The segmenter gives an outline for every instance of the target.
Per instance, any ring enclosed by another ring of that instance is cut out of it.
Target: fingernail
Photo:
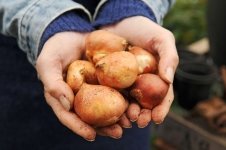
[[[59,99],[60,102],[67,111],[71,110],[70,109],[70,103],[68,99],[64,96],[61,96]]]
[[[37,77],[40,81],[40,76],[41,75],[37,74]]]
[[[90,142],[91,142],[95,141],[95,137],[94,139],[84,139],[86,140]]]
[[[168,67],[166,70],[166,76],[167,80],[171,83],[173,83],[174,77],[174,72],[172,67]]]
[[[130,119],[131,122],[136,122],[138,120],[136,119]]]
[[[141,126],[138,125],[138,128],[143,128],[147,127],[147,125]]]
[[[160,122],[155,122],[155,124],[159,125],[160,124],[164,121],[158,121]]]
[[[122,135],[118,137],[110,136],[115,139],[120,139],[122,136]]]
[[[130,125],[124,125],[123,128],[132,128],[132,127],[131,123]]]

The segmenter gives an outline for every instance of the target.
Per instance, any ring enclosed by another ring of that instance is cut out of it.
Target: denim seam
[[[26,48],[26,49],[22,49],[25,51],[27,51],[27,48],[28,47],[24,46],[27,45],[25,41],[26,41],[26,37],[27,36],[23,35],[23,31],[27,29],[24,28],[26,28],[24,24],[23,26],[23,21],[26,16],[27,12],[33,7],[34,7],[34,5],[40,1],[42,0],[38,0],[34,2],[30,4],[30,5],[24,13],[19,24],[19,29],[18,27],[19,30],[18,35],[20,38],[21,43],[19,43],[23,45],[20,45],[24,48]]]

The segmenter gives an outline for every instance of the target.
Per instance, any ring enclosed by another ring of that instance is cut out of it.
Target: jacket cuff
[[[143,16],[148,18],[155,22],[156,22],[156,19],[152,10],[143,2],[139,0],[108,0],[100,9],[98,14],[97,15],[93,24],[96,27],[98,27],[115,23],[129,17],[136,16]]]
[[[91,24],[86,15],[82,12],[69,11],[56,18],[53,22],[51,22],[45,30],[41,38],[39,45],[38,55],[39,55],[43,46],[48,39],[57,33],[62,32],[68,31],[85,32],[90,32],[94,30],[94,29]]]
[[[33,65],[35,65],[38,53],[39,44],[44,31],[51,22],[59,16],[66,12],[73,10],[83,10],[83,11],[90,19],[91,21],[91,16],[87,9],[86,9],[81,5],[70,0],[67,0],[67,2],[63,1],[50,0],[46,1],[42,0],[36,0],[30,4],[24,12],[23,17],[19,26],[19,34],[18,41],[20,48],[24,50],[27,53],[28,59]]]
[[[175,2],[175,0],[138,0],[136,1],[140,1],[146,4],[150,10],[151,11],[153,12],[153,16],[155,17],[156,21],[158,24],[162,24],[163,20],[164,17],[169,10],[173,5]],[[99,15],[100,10],[101,12],[102,7],[105,7],[105,3],[106,4],[112,0],[101,0],[99,4],[96,9],[94,16],[95,21]],[[128,1],[129,3],[131,2],[129,1]]]

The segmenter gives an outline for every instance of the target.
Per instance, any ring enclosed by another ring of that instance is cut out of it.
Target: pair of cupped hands
[[[173,101],[174,97],[173,89],[172,85],[175,71],[179,61],[175,44],[175,40],[173,34],[169,31],[146,18],[141,16],[136,16],[134,17],[127,18],[113,25],[105,26],[100,29],[107,30],[127,39],[129,43],[143,48],[150,52],[158,54],[160,58],[158,68],[160,77],[170,84],[168,92],[162,103],[151,110],[142,108],[135,101],[131,101],[126,112],[116,124],[110,126],[98,128],[94,128],[84,122],[72,111],[73,107],[74,95],[71,89],[64,80],[67,68],[74,60],[81,59],[85,51],[85,42],[86,36],[90,33],[70,32],[64,32],[58,33],[53,36],[45,43],[36,63],[36,67],[38,75],[44,86],[44,93],[46,101],[53,110],[60,122],[78,135],[89,141],[94,141],[97,134],[104,136],[108,136],[119,140],[123,133],[123,128],[132,128],[132,122],[136,122],[139,128],[143,128],[149,124],[152,121],[158,124],[162,123],[168,112]]]

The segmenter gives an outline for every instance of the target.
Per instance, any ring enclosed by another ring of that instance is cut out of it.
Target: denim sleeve
[[[147,4],[147,5],[153,12],[155,17],[158,24],[162,24],[163,20],[164,17],[175,2],[175,0],[140,0],[142,1]],[[94,19],[95,19],[100,9],[108,0],[101,0],[98,6],[97,7],[97,8],[94,15]]]
[[[47,26],[56,18],[62,14],[68,11],[74,10],[78,10],[78,9],[82,10],[86,13],[91,21],[91,16],[87,9],[86,9],[81,5],[71,0],[27,0],[0,0],[0,30],[2,34],[14,37],[17,39],[20,48],[27,53],[28,59],[34,66],[37,58],[38,49],[41,37]]]

